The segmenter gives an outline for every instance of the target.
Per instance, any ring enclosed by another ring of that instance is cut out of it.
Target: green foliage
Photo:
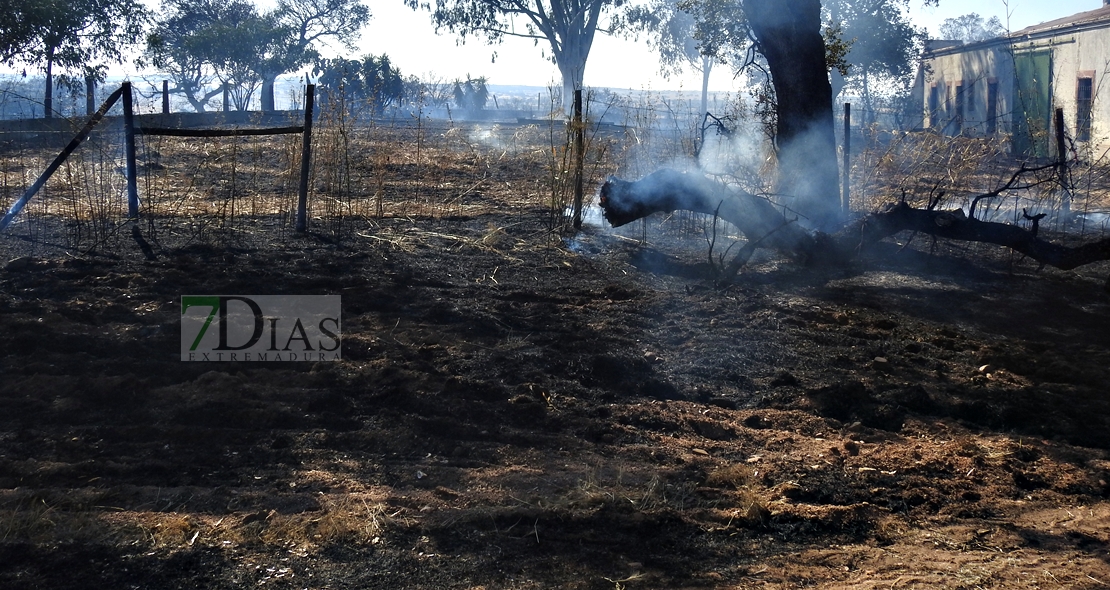
[[[40,23],[45,22],[46,16],[44,9],[48,8],[48,3],[26,0],[0,0],[0,14],[6,15],[6,20],[0,30],[0,62],[12,65],[23,55],[29,52],[36,39],[37,29]]]
[[[268,41],[273,32],[272,22],[258,13],[254,5],[246,0],[164,0],[162,7],[164,15],[147,38],[146,50],[140,60],[140,65],[149,65],[163,70],[174,82],[173,92],[183,94],[196,111],[203,111],[209,100],[221,93],[223,89],[210,87],[217,80],[231,90],[238,109],[245,109],[250,95],[260,82],[255,72],[255,47]]]
[[[468,76],[465,82],[460,80],[456,80],[453,85],[452,92],[453,100],[457,107],[471,114],[476,113],[484,109],[489,97],[487,83],[487,79],[484,77],[473,79]]]
[[[527,38],[548,44],[551,56],[563,75],[564,103],[568,104],[575,88],[581,88],[585,65],[597,31],[613,32],[624,25],[620,17],[602,25],[601,18],[603,14],[611,14],[625,5],[626,0],[417,0],[403,0],[409,8],[429,10],[437,30],[444,29],[459,35],[462,40],[471,35],[481,36],[491,43],[497,43],[507,36]]]
[[[254,71],[263,81],[262,109],[273,110],[273,84],[278,76],[321,59],[315,45],[321,41],[337,41],[351,50],[359,31],[370,19],[370,9],[356,0],[279,0],[277,7],[265,15],[272,25],[265,43],[256,48],[257,59]]]
[[[834,97],[847,87],[861,92],[870,112],[873,93],[878,86],[907,77],[911,74],[925,36],[924,31],[916,28],[910,23],[906,12],[909,0],[826,0],[823,4],[823,18],[829,27],[839,30],[838,40],[847,40],[847,51],[843,56],[843,61],[849,68],[838,68],[832,77]]]
[[[99,61],[120,61],[127,48],[139,40],[148,17],[144,6],[137,0],[4,0],[0,5],[4,10],[6,21],[0,34],[0,57],[8,63],[21,62],[31,65],[42,65],[48,72],[55,66],[65,69],[82,69]]]
[[[823,36],[826,48],[826,65],[830,72],[835,71],[844,76],[848,76],[851,66],[847,58],[855,39],[845,41],[842,28],[840,24],[830,26],[825,26],[823,30]]]
[[[752,35],[741,0],[679,0],[678,5],[679,9],[693,17],[695,22],[692,36],[698,43],[699,49],[702,54],[714,56],[723,63],[730,63],[738,68],[751,61]]]
[[[373,113],[378,113],[391,104],[397,104],[406,97],[406,84],[398,68],[393,66],[388,56],[384,54],[380,56],[367,55],[360,60],[339,58],[318,60],[312,74],[318,77],[318,85],[322,90],[323,101],[334,108],[343,105],[351,106],[361,103],[369,106]]]
[[[681,0],[652,0],[651,3],[632,7],[626,12],[624,17],[630,29],[636,33],[644,32],[649,34],[648,44],[659,54],[662,75],[667,77],[681,73],[686,65],[697,67],[702,63],[702,55],[698,41],[694,37],[696,22],[694,15],[680,8]]]
[[[975,12],[961,16],[947,19],[941,24],[939,30],[940,38],[948,40],[959,40],[967,43],[971,43],[1004,36],[1007,31],[997,16],[993,16],[986,20]]]
[[[261,14],[251,0],[163,0],[162,11],[165,15],[148,38],[144,61],[167,72],[175,80],[175,92],[183,94],[198,111],[204,110],[206,103],[222,91],[211,87],[216,79],[231,89],[238,109],[245,109],[251,94],[261,84],[263,89],[262,104],[264,110],[273,110],[273,84],[277,76],[319,60],[316,43],[334,39],[350,47],[360,29],[370,18],[370,10],[356,0],[280,0],[273,10]]]

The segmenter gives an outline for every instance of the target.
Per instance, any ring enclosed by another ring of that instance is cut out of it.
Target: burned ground
[[[285,236],[268,244],[163,243],[154,262],[126,243],[108,254],[41,250],[0,274],[0,586],[7,588],[79,587],[484,588],[1102,587],[1110,583],[1110,402],[1106,395],[1110,307],[1101,264],[1076,272],[1043,271],[991,249],[885,244],[849,269],[806,269],[765,254],[725,290],[714,288],[701,236],[652,231],[647,243],[591,226],[572,238],[549,232],[550,211],[536,206],[366,220],[341,240],[325,233]],[[343,295],[343,361],[311,364],[182,363],[178,359],[179,296],[201,292]]]

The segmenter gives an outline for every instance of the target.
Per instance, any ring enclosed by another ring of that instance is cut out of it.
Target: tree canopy
[[[848,43],[848,50],[843,59],[848,66],[846,76],[836,69],[830,71],[834,98],[846,88],[854,88],[861,92],[865,107],[869,113],[874,111],[872,96],[876,82],[898,80],[911,74],[926,33],[910,24],[906,11],[910,0],[826,0],[823,4],[826,27],[838,29],[840,37]]]
[[[229,89],[237,108],[245,109],[254,90],[261,84],[261,106],[263,110],[274,110],[274,84],[278,76],[321,59],[316,45],[330,41],[337,41],[350,48],[360,29],[370,18],[370,10],[357,0],[280,0],[272,10],[261,14],[251,0],[163,0],[163,17],[149,37],[144,59],[156,67],[163,68],[175,81],[175,91],[183,94],[196,110],[202,111],[211,99],[223,91],[212,84],[217,80]]]
[[[939,26],[939,34],[941,39],[962,41],[966,43],[971,43],[1004,36],[1007,32],[997,15],[986,19],[976,13],[971,13],[961,16],[947,19]]]
[[[137,0],[27,0],[11,3],[4,7],[11,9],[12,26],[4,26],[4,32],[0,39],[0,55],[9,63],[19,62],[42,67],[46,78],[44,93],[44,114],[48,117],[53,115],[53,77],[55,68],[80,71],[84,75],[95,75],[99,70],[96,63],[106,61],[120,61],[127,47],[139,42],[143,28],[148,18],[145,7]]]
[[[37,36],[39,24],[46,20],[46,15],[42,12],[49,6],[45,3],[21,0],[0,0],[0,14],[6,15],[7,20],[0,29],[0,61],[12,65],[21,56],[29,51]]]
[[[163,16],[148,37],[146,49],[140,61],[163,70],[174,82],[173,92],[183,95],[197,112],[204,111],[210,100],[221,93],[224,86],[230,90],[239,109],[246,109],[245,100],[258,85],[259,79],[253,72],[254,47],[266,40],[273,26],[257,12],[254,4],[246,0],[163,0]],[[220,86],[212,87],[216,80],[221,82]]]
[[[708,95],[708,80],[713,68],[718,61],[718,57],[710,52],[703,52],[700,43],[696,37],[698,21],[694,14],[690,12],[684,0],[653,0],[648,4],[632,7],[625,15],[629,26],[634,30],[647,32],[649,36],[649,45],[659,56],[661,73],[666,77],[682,73],[687,66],[702,74],[701,113],[707,111]]]
[[[521,37],[548,44],[552,57],[562,76],[564,105],[568,105],[574,90],[582,88],[586,63],[597,31],[611,31],[619,22],[602,22],[602,17],[623,6],[626,0],[436,0],[429,2],[418,0],[403,0],[412,9],[426,8],[431,11],[432,20],[438,31],[444,29],[457,34],[463,42],[470,35],[484,36],[489,43],[497,43],[506,37]]]
[[[333,41],[337,42],[352,50],[359,30],[370,20],[370,9],[356,0],[279,0],[277,7],[265,15],[271,27],[265,42],[258,46],[254,72],[262,79],[262,94],[261,101],[263,110],[274,110],[274,84],[278,76],[319,60],[318,44]]]
[[[398,68],[393,66],[389,56],[384,54],[380,56],[367,55],[360,60],[342,58],[324,59],[319,60],[314,68],[313,75],[318,77],[317,83],[322,89],[322,102],[336,108],[351,107],[361,103],[369,107],[372,113],[376,114],[389,105],[398,103],[404,99],[406,90],[404,80]]]

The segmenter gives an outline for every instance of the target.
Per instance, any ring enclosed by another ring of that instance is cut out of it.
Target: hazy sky
[[[544,58],[543,46],[534,46],[530,40],[508,39],[499,46],[488,46],[480,39],[472,38],[460,47],[451,33],[436,36],[427,11],[416,12],[403,6],[402,0],[367,0],[375,17],[364,31],[359,47],[362,53],[388,54],[405,75],[433,72],[446,79],[486,76],[491,83],[545,86],[559,80],[558,69]],[[658,61],[644,42],[625,41],[599,34],[590,55],[585,76],[585,85],[638,89],[700,89],[700,74],[689,72],[683,76],[666,80],[658,76]],[[910,0],[913,21],[936,35],[939,25],[944,19],[974,12],[986,17],[997,16],[1012,31],[1038,23],[1101,7],[1102,0],[1010,0],[941,0],[938,8],[921,8],[921,0]],[[719,67],[710,81],[715,90],[727,90],[732,87],[731,74]]]
[[[485,76],[491,83],[542,86],[561,83],[558,71],[546,56],[551,54],[543,41],[538,46],[529,40],[508,37],[501,45],[488,46],[479,38],[470,38],[465,45],[459,45],[455,36],[446,32],[436,36],[427,11],[412,11],[400,0],[362,0],[372,9],[373,17],[363,33],[355,53],[350,57],[387,53],[404,74],[423,77],[430,72],[446,80]],[[649,90],[675,89],[700,90],[700,74],[689,70],[684,76],[665,79],[658,74],[658,60],[644,41],[623,40],[599,34],[590,55],[585,76],[586,86]],[[1031,25],[1101,7],[1102,0],[942,0],[937,8],[921,8],[921,0],[910,0],[912,20],[935,35],[944,19],[974,12],[986,17],[998,16],[1009,30],[1017,30]],[[710,85],[713,90],[726,91],[734,88],[731,72],[721,66],[715,69]],[[135,75],[134,65],[111,68],[113,75]],[[272,7],[277,0],[254,0],[262,8]],[[155,10],[162,0],[142,0]]]

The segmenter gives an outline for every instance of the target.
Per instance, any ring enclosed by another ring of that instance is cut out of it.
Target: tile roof
[[[1045,22],[1012,32],[1009,37],[1020,37],[1080,25],[1097,23],[1101,21],[1110,21],[1110,5],[1105,5],[1100,8]]]

